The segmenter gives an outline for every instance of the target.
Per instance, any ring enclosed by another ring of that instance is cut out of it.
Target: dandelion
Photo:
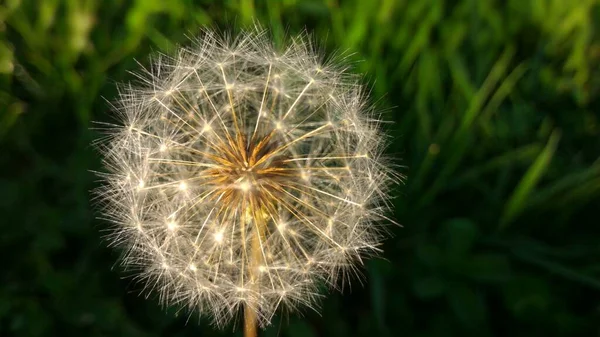
[[[385,141],[380,131],[380,121],[358,80],[335,60],[324,60],[315,53],[306,36],[298,36],[283,50],[276,49],[263,31],[252,30],[231,39],[207,31],[189,47],[181,48],[174,57],[161,56],[153,60],[153,67],[136,74],[139,84],[120,87],[120,100],[113,107],[120,124],[103,124],[105,135],[97,144],[103,155],[107,172],[100,174],[105,184],[96,191],[102,206],[103,217],[114,224],[110,237],[112,245],[124,247],[123,265],[133,269],[149,291],[156,291],[164,304],[177,305],[209,315],[217,326],[224,326],[243,310],[246,336],[255,336],[257,326],[264,327],[269,324],[278,308],[293,310],[300,306],[316,307],[318,285],[324,283],[336,288],[342,287],[367,257],[376,253],[385,233],[379,223],[393,221],[384,216],[389,208],[388,187],[399,178],[382,155]]]

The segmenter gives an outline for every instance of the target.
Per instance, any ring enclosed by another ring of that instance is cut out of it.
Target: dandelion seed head
[[[247,305],[256,311],[261,326],[267,326],[278,308],[295,309],[304,306],[315,308],[319,284],[324,281],[337,289],[367,256],[377,254],[385,233],[380,223],[389,221],[389,188],[399,178],[383,155],[386,142],[380,131],[380,121],[357,77],[349,74],[339,60],[325,60],[317,54],[306,36],[296,37],[284,50],[276,49],[262,30],[246,31],[234,39],[207,31],[190,46],[181,48],[175,56],[161,55],[154,59],[151,67],[136,74],[138,83],[119,87],[119,101],[114,110],[119,124],[108,126],[98,146],[103,155],[107,172],[102,174],[104,185],[97,190],[104,217],[115,225],[110,238],[113,244],[124,248],[123,264],[134,271],[166,305],[178,304],[211,316],[220,327],[232,320],[242,306]]]

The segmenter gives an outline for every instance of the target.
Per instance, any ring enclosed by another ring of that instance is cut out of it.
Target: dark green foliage
[[[600,0],[281,0],[173,1],[149,0],[2,0],[0,8],[0,336],[231,336],[231,330],[215,331],[204,320],[169,307],[166,314],[156,301],[138,296],[141,287],[130,280],[117,265],[118,252],[106,247],[101,237],[106,224],[96,219],[88,192],[97,185],[89,170],[100,169],[100,159],[89,143],[99,135],[91,129],[91,120],[107,120],[108,101],[117,98],[114,83],[133,79],[125,70],[136,70],[152,51],[169,51],[206,24],[233,30],[256,21],[271,29],[276,40],[307,27],[327,51],[348,50],[357,72],[367,72],[374,98],[393,124],[385,125],[393,140],[389,152],[400,160],[409,179],[395,190],[395,216],[404,227],[391,229],[395,237],[386,241],[384,260],[370,260],[364,269],[366,283],[353,279],[350,291],[325,296],[321,315],[305,310],[304,315],[283,315],[263,336],[560,336],[600,335],[600,235],[598,213],[600,198]]]

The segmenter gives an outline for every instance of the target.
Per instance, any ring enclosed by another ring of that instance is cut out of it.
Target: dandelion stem
[[[251,308],[247,305],[246,305],[244,309],[244,337],[257,337],[257,327],[256,312]]]
[[[252,223],[254,226],[254,235],[251,235],[250,249],[251,253],[249,259],[249,267],[251,283],[254,287],[253,291],[259,291],[259,279],[260,275],[257,272],[260,266],[262,258],[262,249],[261,241],[265,231],[265,220],[266,218],[261,210],[256,209],[256,203],[250,203],[250,206],[246,210],[246,224],[247,228],[252,228]],[[257,337],[257,314],[254,308],[246,305],[244,309],[244,337]]]

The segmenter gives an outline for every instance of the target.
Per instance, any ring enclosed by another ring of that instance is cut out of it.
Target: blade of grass
[[[469,169],[448,184],[449,188],[455,188],[465,183],[465,182],[474,180],[486,173],[494,170],[499,169],[508,164],[512,164],[516,162],[521,162],[530,160],[536,156],[540,152],[542,148],[540,144],[534,143],[506,152],[494,158],[482,165]]]
[[[499,230],[504,230],[511,222],[518,215],[526,208],[526,201],[538,182],[544,174],[550,163],[557,147],[560,137],[560,132],[556,129],[551,135],[544,149],[535,160],[516,187],[507,202],[499,225]]]
[[[554,276],[558,276],[576,283],[600,290],[600,280],[581,273],[577,271],[555,262],[547,260],[541,257],[535,256],[534,254],[521,250],[513,250],[514,256],[520,260],[537,266],[551,272]]]
[[[490,135],[493,133],[490,121],[491,117],[498,109],[500,105],[504,100],[512,91],[519,80],[524,75],[528,68],[523,62],[514,68],[511,72],[502,82],[496,91],[491,97],[489,102],[481,113],[481,123],[484,130]]]
[[[472,134],[468,130],[478,116],[479,116],[484,104],[492,93],[497,84],[505,73],[516,50],[512,46],[508,46],[501,55],[493,66],[481,87],[473,97],[465,97],[470,103],[466,112],[461,116],[460,125],[445,148],[451,155],[447,160],[428,191],[424,193],[418,204],[420,206],[427,205],[445,185],[446,180],[456,171],[473,142]],[[469,82],[464,69],[456,68],[461,76],[462,80],[460,87],[468,90],[469,86]],[[450,67],[462,64],[457,57],[453,62],[449,60]],[[462,75],[460,70],[463,70]]]
[[[600,178],[595,178],[587,181],[585,184],[579,186],[567,192],[561,196],[561,205],[565,205],[574,204],[577,202],[581,203],[581,201],[590,202],[594,202],[589,198],[599,193],[600,189]]]
[[[464,114],[458,131],[457,132],[457,137],[466,132],[475,120],[481,111],[487,99],[493,93],[493,89],[505,74],[515,51],[514,47],[508,46],[504,51],[492,68],[490,72],[477,93],[472,99],[468,109]]]
[[[7,107],[7,112],[0,117],[0,138],[4,137],[4,135],[8,132],[12,125],[16,122],[19,117],[24,111],[24,107],[23,103],[19,102],[14,102]]]
[[[556,181],[549,186],[539,191],[531,198],[530,203],[532,205],[540,205],[549,199],[560,194],[563,196],[565,192],[570,192],[566,189],[577,187],[581,187],[585,186],[589,188],[589,183],[594,179],[600,177],[600,160],[591,166],[580,171],[568,175]],[[595,192],[594,190],[589,190],[589,195]],[[574,189],[578,191],[578,188]]]

